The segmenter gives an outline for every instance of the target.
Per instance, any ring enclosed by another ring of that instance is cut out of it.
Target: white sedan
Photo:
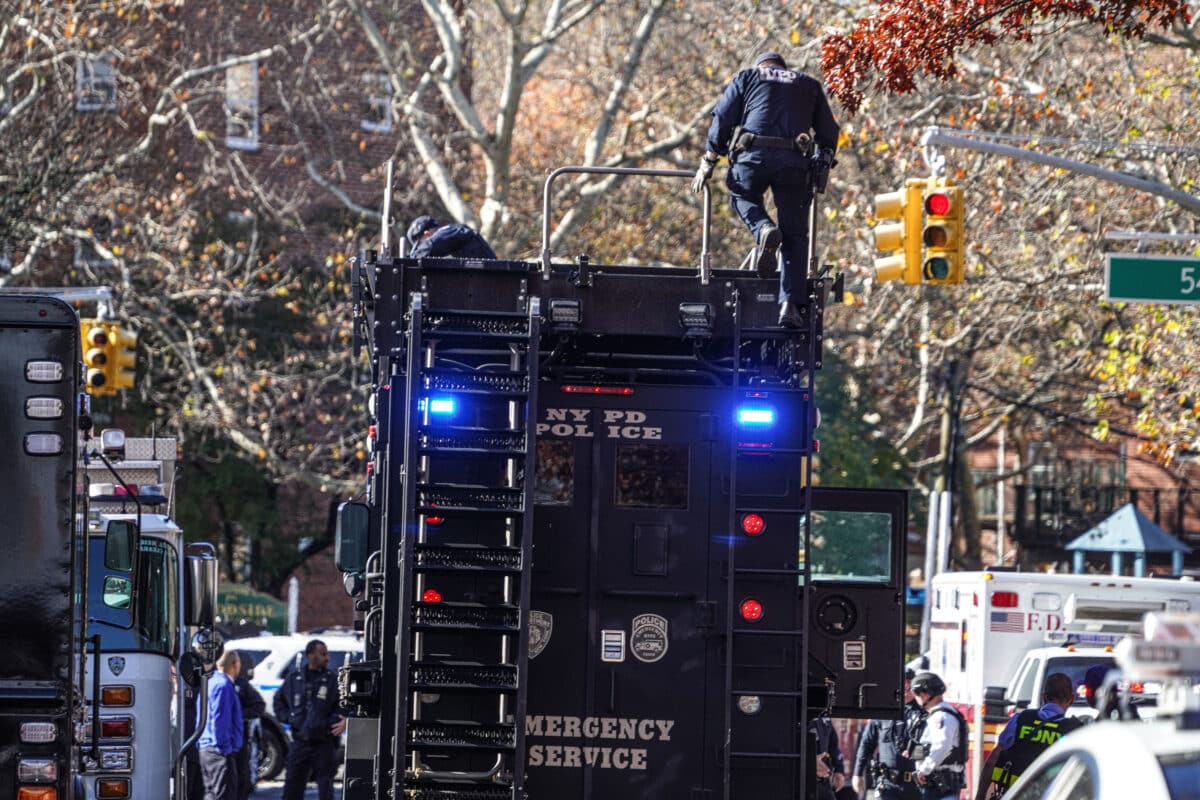
[[[1187,729],[1171,722],[1103,722],[1091,724],[1064,737],[1040,756],[1004,796],[1004,800],[1200,800],[1200,728]]]

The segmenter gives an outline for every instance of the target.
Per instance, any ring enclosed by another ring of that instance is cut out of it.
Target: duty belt
[[[747,131],[741,131],[734,138],[732,149],[734,151],[748,150],[755,147],[759,147],[772,149],[795,150],[803,154],[808,152],[811,145],[811,138],[806,134],[802,134],[795,138],[774,137],[762,135]]]
[[[912,782],[914,777],[914,773],[909,771],[903,771],[886,767],[887,766],[879,766],[879,773],[882,778],[896,784]]]

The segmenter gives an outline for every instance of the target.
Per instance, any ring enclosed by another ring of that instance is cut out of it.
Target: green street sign
[[[1176,304],[1200,304],[1200,257],[1151,255],[1145,254],[1106,254],[1106,299],[1118,302]]]
[[[225,582],[219,586],[218,594],[217,613],[221,620],[229,624],[250,623],[262,626],[278,634],[286,633],[286,604],[272,596],[254,590],[244,585]]]

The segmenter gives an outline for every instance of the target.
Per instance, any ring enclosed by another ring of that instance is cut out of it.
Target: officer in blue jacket
[[[407,232],[407,238],[411,248],[409,256],[413,258],[430,257],[439,257],[496,259],[496,255],[491,247],[481,235],[466,225],[458,224],[441,225],[433,216],[421,215],[411,223]]]
[[[788,69],[780,53],[766,52],[758,56],[752,68],[740,71],[733,79],[712,111],[714,118],[707,135],[707,148],[692,184],[692,192],[701,192],[721,155],[729,156],[731,164],[727,177],[733,208],[755,237],[754,266],[763,279],[775,271],[777,250],[782,257],[780,292],[780,325],[798,327],[802,320],[791,296],[793,291],[803,291],[808,259],[808,213],[814,186],[814,174],[827,171],[832,162],[840,130],[820,83],[809,75]],[[767,212],[763,198],[770,187],[779,216],[777,227]]]
[[[273,708],[276,718],[290,726],[292,742],[288,752],[283,795],[284,800],[302,800],[310,776],[317,783],[319,800],[333,800],[333,780],[336,769],[334,758],[337,739],[345,728],[345,720],[339,713],[339,699],[336,675],[328,668],[329,656],[326,644],[315,639],[308,642],[305,652],[305,664],[297,665],[274,695]]]

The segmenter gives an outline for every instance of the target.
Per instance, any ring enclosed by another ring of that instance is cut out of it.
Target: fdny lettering
[[[1027,726],[1021,726],[1018,737],[1019,739],[1031,741],[1032,743],[1050,745],[1054,743],[1063,736],[1060,731],[1049,730],[1043,727]]]
[[[765,66],[760,66],[758,69],[760,78],[769,81],[790,84],[796,81],[798,74],[794,71],[775,67]]]
[[[1027,631],[1049,631],[1060,630],[1062,627],[1062,617],[1058,614],[1046,612],[1041,613],[1035,611],[1027,613]]]
[[[617,747],[588,745],[585,740],[628,740],[645,742],[658,741],[670,741],[674,720],[546,715],[531,715],[526,718],[526,737],[582,739],[586,742],[579,745],[533,743],[528,746],[528,763],[529,767],[592,768],[628,770],[647,770],[649,749],[643,747]]]
[[[592,427],[592,409],[564,408],[547,408],[543,421],[536,425],[537,436],[549,436],[561,438],[595,438],[595,433]],[[662,440],[662,427],[642,425],[647,419],[647,413],[636,410],[607,409],[603,411],[602,421],[605,437],[611,439],[642,440]]]

